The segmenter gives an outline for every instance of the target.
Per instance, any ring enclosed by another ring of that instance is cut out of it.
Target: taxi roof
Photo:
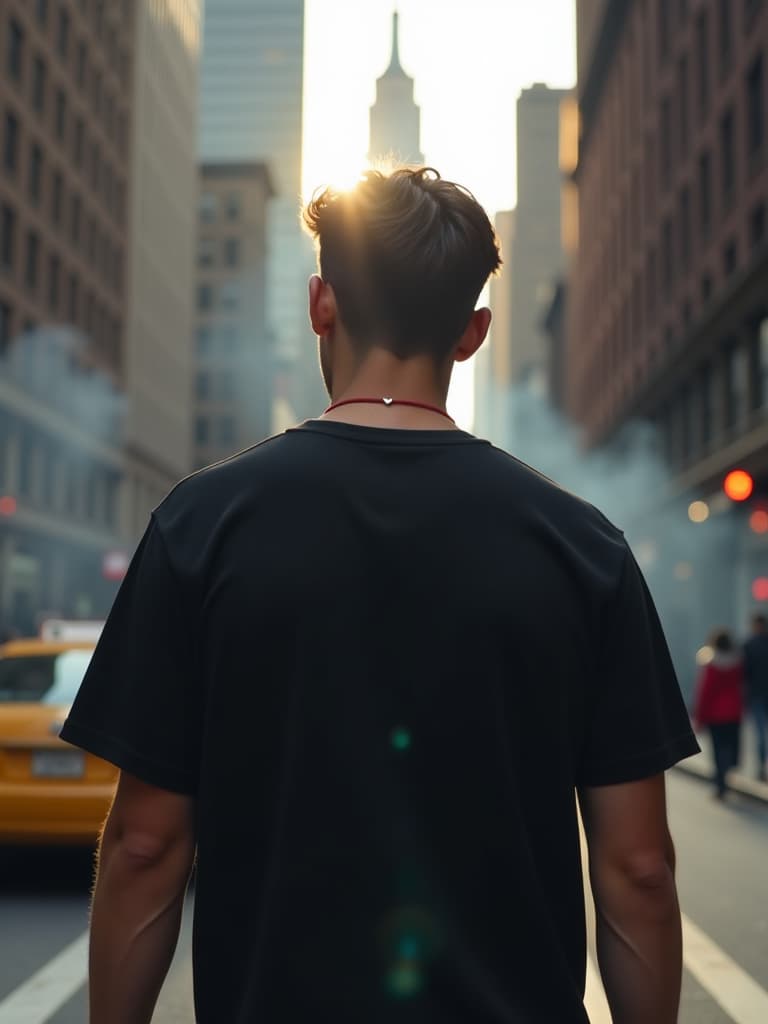
[[[29,657],[49,654],[54,655],[73,650],[93,650],[96,646],[95,641],[82,640],[72,641],[48,641],[37,638],[29,638],[10,641],[0,646],[0,658],[15,657]]]

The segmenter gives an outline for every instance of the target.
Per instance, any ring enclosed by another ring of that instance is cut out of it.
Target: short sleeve
[[[61,738],[110,762],[153,786],[192,795],[197,789],[201,745],[203,700],[195,647],[195,615],[192,597],[174,574],[158,524],[153,518],[136,552],[116,598],[89,667],[61,733]]]
[[[585,741],[578,773],[578,785],[595,786],[617,784],[640,780],[657,774],[699,751],[655,606],[641,572],[627,547],[621,576],[615,593],[604,614],[599,635],[595,678],[588,697]]]

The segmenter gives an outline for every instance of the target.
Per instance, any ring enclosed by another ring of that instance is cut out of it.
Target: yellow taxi
[[[58,843],[93,844],[106,817],[117,778],[117,770],[107,762],[78,750],[60,740],[58,735],[90,660],[100,631],[100,623],[69,623],[58,621],[45,623],[38,638],[12,641],[0,646],[0,843]]]

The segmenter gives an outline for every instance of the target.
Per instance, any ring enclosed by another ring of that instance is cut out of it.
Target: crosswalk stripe
[[[88,949],[88,932],[84,932],[0,1002],[0,1024],[45,1024],[68,999],[78,991],[87,979]]]
[[[683,914],[683,932],[684,962],[686,967],[699,983],[731,1018],[735,1024],[764,1024],[768,1019],[768,993],[727,954],[722,950],[692,921]]]

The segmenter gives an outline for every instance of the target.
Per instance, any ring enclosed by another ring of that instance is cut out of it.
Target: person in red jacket
[[[710,643],[714,653],[712,658],[702,671],[698,683],[694,718],[697,729],[707,727],[710,733],[715,764],[716,796],[722,800],[726,794],[726,773],[738,763],[740,730],[744,704],[744,673],[742,660],[728,630],[718,630],[711,636]]]

